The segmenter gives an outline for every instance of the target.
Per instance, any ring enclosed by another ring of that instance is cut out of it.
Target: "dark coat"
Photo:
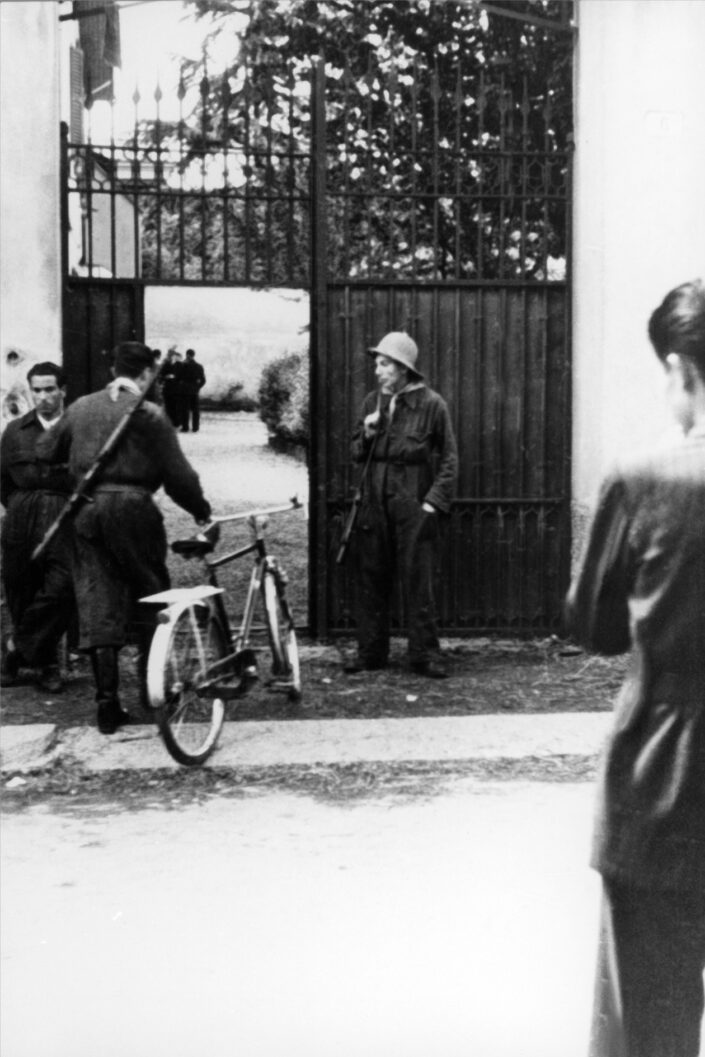
[[[37,441],[46,432],[33,409],[22,416],[9,422],[3,432],[0,444],[0,502],[9,509],[12,495],[17,499],[20,492],[44,491],[66,496],[72,490],[72,481],[65,465],[52,465],[39,458],[36,448]]]
[[[106,465],[100,477],[101,484],[137,485],[153,494],[162,486],[171,499],[197,519],[206,519],[211,511],[204,497],[198,476],[184,455],[171,425],[161,409],[147,400],[132,419],[113,456]],[[113,401],[111,386],[101,391],[78,399],[70,406],[57,426],[37,444],[43,458],[68,462],[70,473],[79,480],[90,467],[114,428],[138,398],[129,391],[121,390]]]
[[[179,384],[183,393],[188,396],[195,396],[205,384],[206,380],[204,369],[201,365],[193,359],[187,359],[179,364],[179,368],[177,376]]]
[[[376,443],[365,492],[369,502],[376,503],[391,495],[412,499],[419,504],[426,502],[447,514],[455,493],[458,464],[457,447],[447,406],[442,397],[424,385],[398,395],[391,423],[386,413],[390,400],[388,396],[382,398],[382,427]],[[363,419],[378,408],[379,392],[370,392],[365,399],[360,420],[353,436],[352,453],[354,461],[363,462],[372,442],[363,435]]]
[[[604,756],[592,864],[605,875],[624,882],[655,889],[705,890],[705,433],[693,431],[683,442],[614,472],[604,483],[584,555],[568,597],[568,619],[576,639],[588,649],[611,655],[632,649],[631,668],[617,700],[614,726]]]
[[[66,465],[51,465],[39,457],[37,446],[46,433],[34,409],[6,425],[0,444],[0,499],[7,510],[2,526],[3,582],[17,647],[29,663],[40,665],[54,661],[56,645],[70,625],[74,615],[70,552],[70,536],[67,525],[56,534],[38,561],[31,562],[31,555],[63,507],[72,488],[72,480]]]
[[[143,641],[151,620],[135,605],[141,597],[163,590],[170,584],[166,564],[166,539],[162,516],[151,496],[162,485],[169,496],[196,519],[206,519],[211,514],[197,474],[184,456],[173,428],[160,408],[146,401],[134,415],[94,488],[90,500],[77,514],[74,524],[74,579],[79,610],[81,647],[88,650],[104,646],[121,647],[132,634]],[[85,474],[125,412],[139,399],[135,393],[110,386],[105,390],[76,400],[54,431],[41,440],[41,451],[47,458],[68,459],[70,468],[77,479]]]

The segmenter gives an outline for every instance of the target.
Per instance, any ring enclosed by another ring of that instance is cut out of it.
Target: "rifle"
[[[34,561],[38,559],[56,535],[66,520],[74,516],[83,504],[90,501],[90,490],[96,483],[97,478],[114,452],[119,442],[129,427],[132,418],[146,400],[161,372],[161,368],[156,373],[153,381],[147,389],[141,393],[135,404],[124,414],[107,439],[93,462],[81,479],[38,545],[33,550],[30,561]]]
[[[357,519],[362,500],[364,484],[365,484],[380,431],[378,422],[378,428],[375,433],[370,446],[359,482],[353,498],[351,510],[346,522],[343,532],[339,549],[336,558],[336,564],[341,565],[345,560],[350,541]]]

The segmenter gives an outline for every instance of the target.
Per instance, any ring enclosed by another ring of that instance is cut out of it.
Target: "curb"
[[[217,749],[204,766],[219,769],[269,768],[279,766],[473,762],[571,757],[591,759],[599,754],[612,717],[610,713],[535,713],[522,716],[498,715],[377,719],[251,721],[225,722]],[[44,770],[58,761],[92,772],[162,770],[182,769],[168,754],[154,725],[136,725],[107,738],[90,727],[71,728],[58,732],[53,724],[9,727],[4,729],[0,751],[0,770],[5,774]]]
[[[7,726],[3,728],[0,740],[0,772],[18,772],[42,769],[52,764],[57,757],[58,747],[57,727],[52,724],[35,724],[27,726]]]

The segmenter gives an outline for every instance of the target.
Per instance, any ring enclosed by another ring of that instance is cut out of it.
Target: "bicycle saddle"
[[[204,556],[213,550],[218,541],[220,533],[220,526],[215,523],[208,526],[194,537],[175,541],[170,545],[173,552],[187,558]]]

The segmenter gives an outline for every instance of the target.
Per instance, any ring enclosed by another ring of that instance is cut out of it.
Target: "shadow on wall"
[[[148,286],[145,293],[145,325],[147,343],[165,352],[173,346],[183,354],[187,348],[193,348],[206,373],[206,383],[201,396],[210,402],[223,402],[236,387],[242,397],[256,400],[263,369],[267,364],[287,353],[302,353],[307,357],[309,346],[309,295],[307,290],[287,289],[266,290],[228,287],[170,287]]]

